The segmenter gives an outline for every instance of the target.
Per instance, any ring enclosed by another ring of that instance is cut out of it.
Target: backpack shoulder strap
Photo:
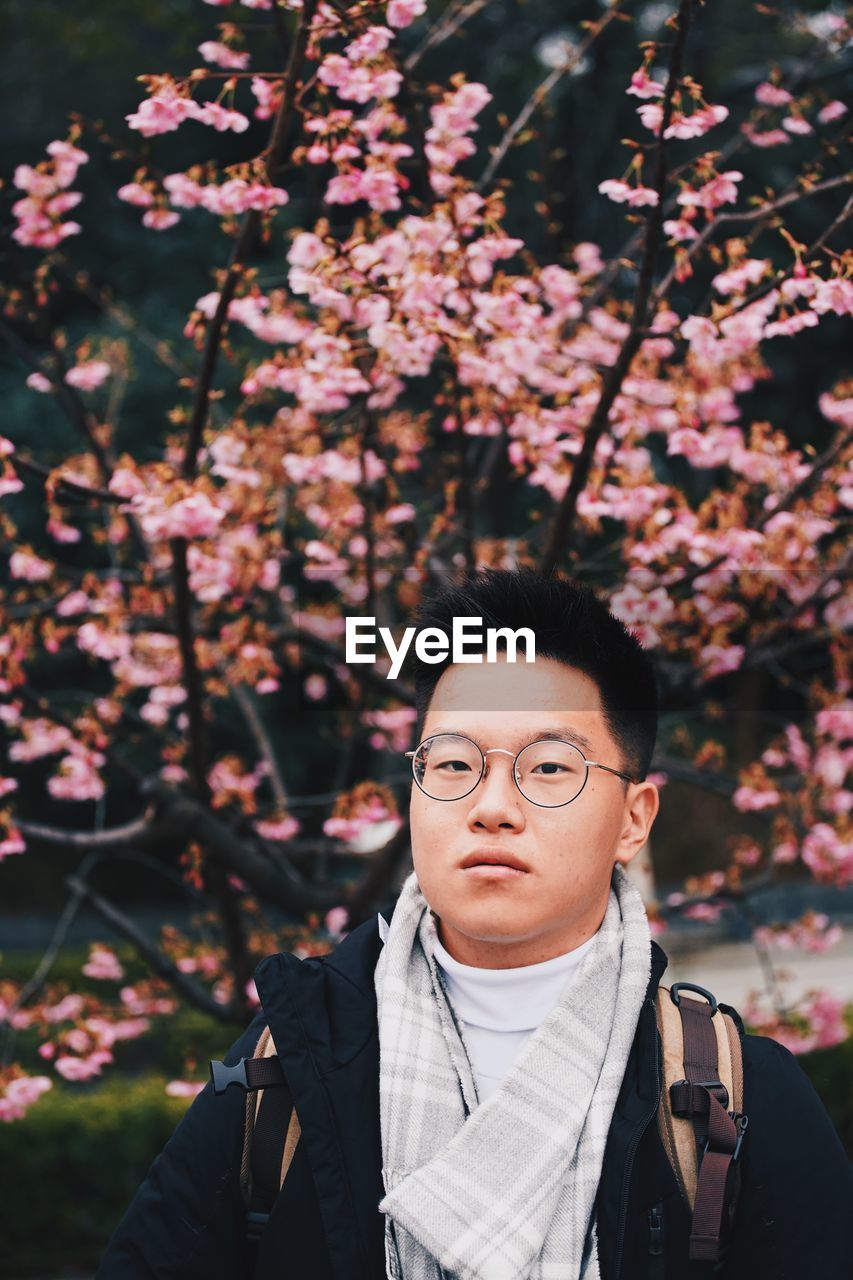
[[[663,1084],[658,1114],[658,1130],[682,1195],[693,1215],[690,1243],[690,1259],[715,1262],[722,1257],[723,1238],[729,1226],[739,1185],[739,1154],[747,1119],[743,1114],[743,1066],[740,1034],[734,1019],[717,1006],[716,998],[704,989],[679,982],[671,988],[659,987],[656,1002],[657,1020],[662,1044]],[[687,989],[703,997],[699,1000],[681,994]]]
[[[282,1073],[277,1087],[271,1087],[273,1082],[267,1080],[267,1087],[248,1087],[246,1095],[246,1110],[241,1168],[241,1185],[250,1215],[250,1231],[252,1214],[268,1215],[290,1167],[301,1132],[300,1124]],[[246,1063],[273,1062],[280,1068],[275,1045],[269,1027],[265,1027],[257,1043],[254,1057]]]
[[[248,1274],[253,1274],[256,1247],[291,1165],[301,1133],[301,1128],[269,1027],[264,1027],[251,1059],[243,1059],[233,1067],[226,1067],[220,1062],[210,1062],[215,1093],[223,1093],[232,1083],[242,1087],[246,1093],[243,1144],[241,1157],[240,1186],[247,1209],[247,1239],[250,1256]]]

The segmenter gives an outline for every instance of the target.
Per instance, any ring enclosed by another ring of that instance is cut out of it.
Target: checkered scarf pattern
[[[433,956],[436,923],[413,872],[404,884],[375,973],[380,1047],[380,1105],[383,1160],[386,1280],[597,1280],[600,1274],[593,1216],[606,1139],[650,974],[651,950],[649,926],[642,900],[617,864],[603,923],[567,989],[525,1046],[500,1086],[481,1106],[463,1040]]]

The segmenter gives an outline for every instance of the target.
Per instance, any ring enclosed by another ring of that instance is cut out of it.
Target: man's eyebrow
[[[573,729],[567,727],[558,731],[552,728],[540,730],[533,729],[525,731],[524,736],[526,740],[524,746],[534,741],[544,740],[551,741],[568,741],[583,751],[586,756],[594,750],[593,745],[584,735]],[[451,734],[468,738],[473,741],[484,751],[483,743],[471,732],[466,732],[454,727],[442,727],[434,728],[429,737],[435,736],[440,733]]]

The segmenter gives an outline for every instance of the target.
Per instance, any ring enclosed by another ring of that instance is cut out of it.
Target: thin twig
[[[252,733],[259,751],[267,765],[268,775],[278,809],[282,811],[286,809],[288,799],[282,776],[271,740],[250,694],[246,687],[236,683],[230,690]]]
[[[480,192],[490,184],[517,137],[525,128],[533,114],[563,77],[569,74],[583,60],[593,43],[619,13],[619,4],[615,3],[601,20],[594,24],[583,41],[572,50],[568,57],[539,84],[516,117],[504,133],[500,143],[496,147],[481,177],[475,185],[475,190]]]
[[[406,71],[411,72],[428,52],[456,34],[467,21],[481,11],[489,0],[470,0],[466,3],[457,0],[456,4],[450,6],[428,33],[422,42],[409,56],[403,65]]]

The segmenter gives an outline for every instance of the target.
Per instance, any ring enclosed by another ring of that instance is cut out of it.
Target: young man
[[[657,705],[652,667],[640,646],[588,589],[531,574],[488,571],[435,595],[417,621],[450,634],[454,617],[481,617],[488,627],[532,628],[536,639],[536,662],[442,663],[418,667],[419,746],[412,754],[411,836],[414,867],[388,924],[380,918],[354,929],[329,957],[301,961],[288,953],[267,958],[256,973],[263,1009],[226,1060],[250,1059],[268,1023],[302,1132],[253,1258],[245,1249],[246,1211],[240,1179],[245,1100],[240,1089],[199,1095],[149,1174],[108,1247],[98,1280],[231,1280],[250,1273],[264,1280],[698,1280],[716,1273],[728,1280],[843,1280],[851,1268],[852,1172],[822,1105],[791,1054],[770,1039],[744,1037],[744,1112],[750,1119],[740,1155],[741,1189],[723,1267],[687,1261],[691,1219],[654,1123],[661,1091],[661,1047],[653,1002],[667,959],[651,939],[642,902],[622,870],[645,844],[658,809],[658,790],[646,777],[656,739]]]

